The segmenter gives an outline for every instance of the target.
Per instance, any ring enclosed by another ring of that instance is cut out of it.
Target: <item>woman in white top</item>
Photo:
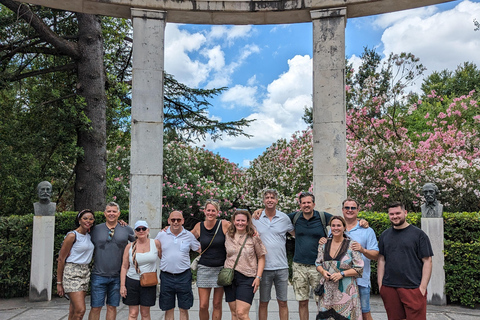
[[[77,228],[66,235],[59,254],[57,270],[57,291],[60,296],[68,295],[70,300],[69,319],[83,319],[86,308],[85,303],[85,297],[90,279],[90,273],[89,264],[92,259],[94,248],[89,233],[94,224],[95,220],[93,211],[86,209],[77,214],[75,221]]]
[[[155,305],[156,297],[156,285],[149,287],[142,287],[140,284],[140,275],[147,272],[157,272],[158,259],[161,257],[161,246],[159,240],[149,239],[149,230],[147,221],[140,220],[136,222],[134,227],[136,239],[134,242],[127,245],[124,252],[120,278],[120,293],[123,298],[123,303],[129,306],[129,320],[137,319],[140,310],[141,320],[150,320],[150,307]]]

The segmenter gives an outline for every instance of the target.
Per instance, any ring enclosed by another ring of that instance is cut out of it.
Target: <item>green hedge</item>
[[[31,259],[33,214],[20,216],[0,217],[0,298],[7,298],[28,296],[29,288]],[[64,212],[56,214],[55,225],[54,253],[54,274],[52,280],[52,285],[55,289],[57,261],[56,261],[60,247],[66,233],[76,228],[74,222],[77,212]],[[96,223],[100,223],[105,222],[105,218],[102,212],[97,212],[95,215]],[[128,211],[122,211],[120,218],[128,222]]]
[[[480,303],[480,274],[476,268],[480,259],[480,213],[444,213],[445,241],[445,257],[446,291],[448,301],[472,307]],[[28,295],[30,272],[33,215],[20,216],[0,217],[0,298],[22,297]],[[67,232],[74,229],[74,219],[77,212],[56,213],[54,269],[52,284],[54,289],[57,255],[64,237]],[[391,226],[386,213],[368,212],[363,212],[359,215],[367,220],[378,236],[386,229]],[[421,215],[416,213],[408,213],[407,220],[412,224],[420,227],[421,221]],[[372,293],[378,293],[378,288],[376,284],[376,264],[375,261],[372,265]],[[106,220],[100,211],[96,216],[96,223],[101,223]],[[128,221],[128,212],[123,210],[120,219]],[[294,249],[291,242],[288,247],[290,251]]]

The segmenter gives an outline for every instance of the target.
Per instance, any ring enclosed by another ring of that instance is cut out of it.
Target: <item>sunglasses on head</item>
[[[183,221],[182,220],[181,218],[172,218],[170,219],[172,223],[179,222]]]
[[[148,229],[145,227],[137,227],[135,230],[138,232],[142,231],[146,231]]]
[[[344,209],[349,210],[355,210],[358,208],[356,207],[344,206]]]

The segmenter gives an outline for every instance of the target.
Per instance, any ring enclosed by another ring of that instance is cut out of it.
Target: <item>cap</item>
[[[148,223],[146,221],[142,220],[138,220],[135,224],[134,229],[138,228],[139,227],[143,226],[147,228],[149,228]]]

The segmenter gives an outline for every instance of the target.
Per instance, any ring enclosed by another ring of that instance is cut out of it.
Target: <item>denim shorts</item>
[[[91,308],[103,307],[105,304],[105,298],[106,300],[106,304],[114,307],[118,307],[120,303],[120,277],[105,277],[93,274],[91,276]]]
[[[370,312],[370,287],[360,286],[361,285],[358,286],[360,297],[362,313],[366,313]]]
[[[173,274],[161,271],[160,276],[160,287],[159,306],[162,311],[166,311],[175,308],[176,300],[177,300],[179,308],[187,310],[191,308],[193,305],[194,300],[192,288],[192,277],[191,270],[190,268],[183,272],[178,274]]]
[[[260,290],[260,302],[268,302],[271,298],[271,293],[272,285],[275,285],[276,296],[277,300],[282,301],[287,301],[288,283],[288,277],[289,275],[288,268],[284,269],[274,270],[264,270],[262,279],[260,285],[259,292]]]

